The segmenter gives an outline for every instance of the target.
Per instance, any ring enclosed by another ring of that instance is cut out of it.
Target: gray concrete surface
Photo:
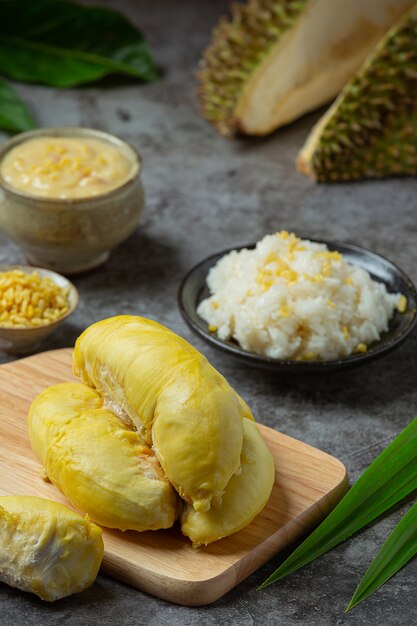
[[[120,313],[134,313],[157,319],[193,342],[246,398],[259,420],[335,455],[345,463],[352,479],[356,479],[369,463],[417,413],[417,338],[414,334],[398,351],[361,369],[321,377],[276,375],[250,370],[211,349],[190,333],[176,307],[176,293],[181,277],[194,264],[210,253],[257,239],[282,227],[316,237],[353,241],[391,258],[417,282],[416,180],[406,179],[318,187],[296,172],[293,161],[317,115],[313,114],[263,140],[225,142],[198,114],[194,74],[198,59],[216,19],[226,10],[226,0],[125,0],[106,3],[122,10],[147,33],[156,61],[164,70],[164,79],[149,86],[123,82],[63,91],[34,86],[16,86],[30,104],[41,125],[84,125],[108,130],[132,142],[143,154],[147,212],[138,231],[112,254],[110,261],[100,271],[75,279],[81,295],[79,308],[70,320],[42,346],[43,350],[69,346],[85,327],[100,318]],[[99,624],[197,626],[203,625],[276,626],[351,624],[373,626],[416,623],[417,613],[415,586],[417,563],[413,562],[370,599],[345,617],[344,608],[377,548],[409,505],[405,505],[330,553],[280,583],[258,593],[257,586],[279,565],[282,555],[276,557],[212,606],[191,609],[169,604],[100,575],[93,587],[84,593],[49,606],[30,596],[0,584],[0,623],[6,625]],[[25,260],[18,248],[3,238],[0,249],[0,262],[21,262]],[[10,358],[1,354],[1,362]]]

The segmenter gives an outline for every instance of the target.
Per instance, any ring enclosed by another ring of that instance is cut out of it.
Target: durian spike
[[[300,171],[315,180],[323,182],[356,180],[367,178],[381,178],[394,175],[417,175],[417,4],[415,4],[381,40],[366,60],[355,77],[347,84],[338,98],[313,129],[297,159],[297,166]]]
[[[250,0],[245,4],[232,4],[230,16],[221,19],[213,32],[211,42],[203,55],[198,76],[202,114],[227,138],[241,132],[251,135],[264,135],[333,99],[353,75],[379,39],[402,14],[413,4],[414,0],[332,0]]]

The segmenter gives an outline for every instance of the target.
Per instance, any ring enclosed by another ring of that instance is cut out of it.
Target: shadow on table
[[[180,273],[181,269],[178,250],[165,241],[151,237],[139,229],[132,236],[113,251],[105,265],[93,272],[77,277],[76,282],[81,289],[86,287],[91,292],[102,289],[129,292],[133,288],[145,285],[151,288],[164,289],[168,281],[172,283],[172,277]]]
[[[224,374],[228,377],[228,371],[236,370],[236,364],[240,369],[240,375],[250,375],[252,388],[258,388],[262,394],[281,395],[296,394],[299,399],[324,405],[341,403],[348,407],[371,405],[384,407],[399,399],[404,399],[416,392],[417,350],[417,336],[415,332],[395,351],[376,360],[352,369],[325,373],[276,373],[247,366],[227,357],[228,361],[226,368],[224,361],[220,364],[219,359],[215,359]],[[412,412],[410,419],[417,413],[417,407],[409,407]]]

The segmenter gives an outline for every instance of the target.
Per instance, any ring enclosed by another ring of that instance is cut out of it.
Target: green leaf
[[[13,132],[20,132],[36,128],[36,123],[25,105],[7,82],[0,78],[0,128]]]
[[[366,470],[350,490],[321,524],[317,528],[260,587],[262,588],[286,576],[322,555],[371,522],[417,488],[417,418],[415,418],[375,460]]]
[[[147,81],[154,80],[158,75],[143,35],[124,17],[115,11],[99,7],[86,7],[64,0],[0,0],[0,72],[18,80],[45,84],[57,87],[69,87],[97,80],[111,73],[121,73]]]
[[[417,554],[417,502],[412,507],[399,523],[383,545],[375,558],[370,565],[364,576],[360,582],[346,610],[348,611],[365,599],[388,580],[406,564],[411,558]]]

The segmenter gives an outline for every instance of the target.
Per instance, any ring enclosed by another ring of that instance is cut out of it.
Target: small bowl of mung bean
[[[0,265],[0,350],[13,354],[21,354],[33,352],[40,343],[44,339],[57,329],[62,323],[76,308],[78,301],[78,292],[74,285],[66,278],[50,270],[37,267],[18,265]]]

